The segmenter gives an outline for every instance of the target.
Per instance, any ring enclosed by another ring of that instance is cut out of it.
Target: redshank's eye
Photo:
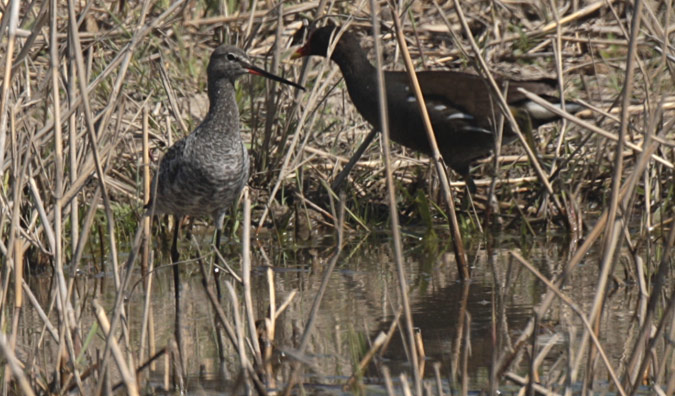
[[[229,61],[234,61],[236,59],[235,55],[231,54],[233,53],[229,53],[226,55],[226,59]]]

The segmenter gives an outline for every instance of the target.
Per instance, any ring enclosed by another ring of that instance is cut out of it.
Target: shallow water
[[[459,385],[452,373],[463,362],[458,332],[464,319],[470,317],[469,329],[470,354],[467,358],[468,388],[477,391],[488,389],[492,362],[514,342],[532,316],[533,309],[546,290],[541,282],[509,256],[510,249],[519,252],[549,278],[558,273],[567,260],[564,239],[551,237],[512,239],[505,235],[495,238],[489,253],[482,241],[474,242],[469,251],[473,279],[468,282],[459,282],[449,240],[416,229],[406,229],[404,241],[405,267],[414,325],[420,330],[426,355],[424,377],[434,384],[434,364],[438,363],[444,387],[457,389]],[[337,393],[352,373],[355,365],[379,332],[388,330],[399,306],[399,291],[390,238],[385,232],[363,236],[351,235],[330,278],[303,361],[312,366],[302,372],[305,391],[312,393]],[[281,247],[275,240],[261,239],[253,241],[252,299],[257,320],[268,314],[269,302],[267,269],[272,269],[277,306],[293,291],[298,292],[286,311],[276,320],[275,360],[279,381],[287,378],[289,367],[305,327],[325,269],[334,250],[334,238],[330,237]],[[225,371],[221,374],[214,314],[203,287],[197,260],[187,260],[181,266],[182,282],[183,335],[188,377],[188,389],[226,395],[233,385],[231,368],[238,367],[239,359],[231,344],[226,340]],[[615,290],[608,298],[601,331],[602,341],[615,368],[627,349],[638,289],[629,286]],[[174,340],[174,303],[172,271],[159,255],[152,294],[152,316],[156,350]],[[557,300],[542,320],[537,340],[539,349],[550,343],[553,351],[548,356],[565,356],[571,339],[576,346],[582,329],[576,314]],[[395,333],[383,354],[378,356],[365,374],[364,383],[379,382],[382,375],[380,368],[385,364],[395,377],[409,369],[401,334]],[[564,291],[587,311],[594,296],[597,273],[596,261],[591,256],[570,278]],[[76,289],[84,301],[96,297],[110,310],[115,295],[112,277],[106,274],[98,277],[84,276],[77,278]],[[127,313],[132,349],[139,348],[144,295],[138,276],[134,276],[133,286],[127,296]],[[539,372],[541,383],[556,382],[567,367],[565,360],[545,358]],[[26,329],[22,341],[27,346],[35,342],[41,323],[29,307],[26,313]],[[161,387],[164,362],[159,359],[153,369],[151,385]],[[88,329],[93,320],[88,309],[83,309],[81,319],[82,329]],[[524,377],[527,373],[527,364],[515,362],[509,369]],[[214,259],[206,242],[200,249],[206,262]],[[230,319],[233,315],[230,305],[224,297],[221,302]],[[227,261],[239,272],[239,257],[235,255]],[[385,391],[380,385],[369,385],[367,393]],[[512,382],[499,382],[501,390],[515,389]],[[182,257],[198,257],[194,250]],[[220,282],[230,281],[231,277],[223,275]]]

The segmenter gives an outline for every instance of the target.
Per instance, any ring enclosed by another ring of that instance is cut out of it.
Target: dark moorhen
[[[417,75],[433,127],[439,149],[446,163],[463,177],[472,193],[476,189],[469,172],[469,165],[476,159],[488,155],[494,147],[495,131],[500,109],[487,82],[479,76],[455,71],[419,71]],[[379,131],[379,118],[375,68],[369,61],[356,36],[349,31],[345,31],[335,46],[331,59],[337,63],[345,80],[350,97],[360,114]],[[404,146],[428,155],[431,151],[417,103],[406,72],[396,71],[386,71],[385,78],[391,139]],[[533,81],[508,81],[506,99],[522,132],[526,133],[543,124],[557,120],[558,116],[526,98],[517,89],[522,88],[538,94],[551,91],[555,86],[555,80],[544,79]],[[314,55],[325,57],[330,44],[339,29],[334,24],[310,31],[308,41],[293,54],[295,58]],[[503,133],[503,143],[514,140],[515,134],[505,122]],[[565,106],[566,111],[573,113],[581,109],[579,104],[567,102]],[[560,105],[557,98],[543,95],[548,101]],[[506,81],[497,81],[502,87]],[[338,179],[346,175],[341,174]]]

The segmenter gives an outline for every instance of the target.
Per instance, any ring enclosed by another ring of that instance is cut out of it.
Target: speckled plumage
[[[208,69],[208,91],[210,106],[208,113],[200,125],[189,135],[175,143],[162,158],[156,178],[157,185],[156,189],[155,212],[183,216],[213,216],[216,220],[216,227],[221,228],[225,212],[237,198],[247,181],[249,174],[249,156],[240,136],[239,113],[235,95],[235,79],[249,72],[238,60],[247,61],[245,53],[236,47],[220,46],[212,54]]]

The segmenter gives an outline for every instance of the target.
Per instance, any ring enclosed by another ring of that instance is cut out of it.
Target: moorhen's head
[[[258,75],[305,90],[303,86],[277,76],[253,65],[244,51],[236,47],[229,45],[221,45],[214,50],[211,56],[207,70],[209,80],[229,79],[233,82],[238,77],[245,74],[251,74]]]
[[[292,57],[295,58],[314,55],[319,56],[326,56],[331,42],[339,31],[338,27],[332,24],[315,29],[310,32],[306,43],[295,52]],[[347,31],[341,35],[339,45],[342,47],[349,47],[350,45],[354,45],[358,46],[358,43],[353,35],[352,35]]]

